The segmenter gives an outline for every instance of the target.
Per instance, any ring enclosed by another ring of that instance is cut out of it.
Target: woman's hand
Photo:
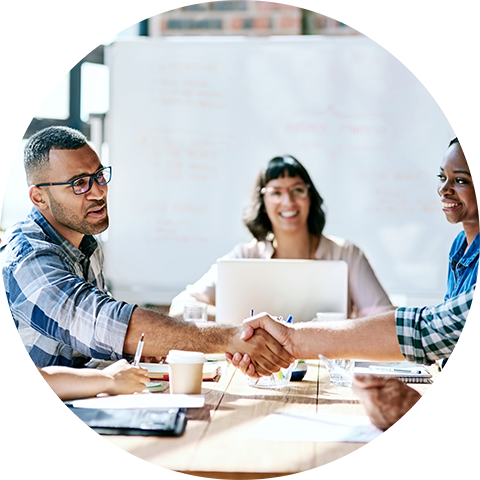
[[[130,364],[125,360],[123,359],[107,367],[102,371],[110,380],[109,385],[105,392],[111,395],[136,393],[144,390],[150,381],[148,374],[148,370]]]

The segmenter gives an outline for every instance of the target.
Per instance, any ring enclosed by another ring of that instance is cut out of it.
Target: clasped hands
[[[250,347],[250,353],[244,353],[226,354],[227,360],[246,375],[255,378],[277,372],[281,368],[285,368],[301,356],[301,352],[296,351],[294,337],[295,327],[281,322],[269,314],[262,313],[244,320],[240,340]],[[387,378],[370,375],[354,375],[353,390],[363,405],[372,423],[379,429],[386,430],[402,417],[418,401],[421,396],[417,391],[395,378]],[[246,347],[239,350],[246,351]]]
[[[292,335],[294,328],[278,320],[274,317],[266,313],[262,313],[246,319],[243,323],[241,333],[239,338],[241,342],[235,345],[234,353],[226,353],[226,359],[245,374],[253,378],[257,378],[277,372],[282,368],[286,368],[295,361],[296,358],[293,346]]]

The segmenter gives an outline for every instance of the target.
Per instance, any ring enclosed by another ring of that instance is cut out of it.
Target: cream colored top
[[[322,235],[317,249],[315,253],[315,259],[322,260],[345,260],[348,265],[348,317],[361,317],[378,313],[394,308],[363,252],[355,245],[341,238]],[[182,317],[184,303],[197,300],[215,306],[215,295],[217,276],[217,267],[215,263],[201,278],[192,285],[188,285],[184,290],[172,300],[169,315]],[[248,243],[237,244],[234,249],[222,258],[272,258],[274,251],[271,241],[258,241],[254,239]]]

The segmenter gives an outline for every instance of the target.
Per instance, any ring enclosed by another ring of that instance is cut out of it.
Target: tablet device
[[[68,408],[82,421],[98,433],[105,435],[129,435],[152,436],[179,436],[184,433],[187,421],[186,414],[186,409],[181,408],[149,409],[100,409],[78,408],[67,405]]]
[[[344,261],[300,260],[286,259],[218,259],[217,264],[216,307],[216,321],[220,323],[240,324],[252,311],[259,313],[264,311],[272,315],[286,318],[292,314],[294,322],[315,320],[317,312],[340,312],[346,314],[347,310],[348,280],[348,264]]]

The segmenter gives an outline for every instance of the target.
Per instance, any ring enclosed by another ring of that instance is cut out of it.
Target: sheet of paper
[[[263,419],[249,431],[248,438],[260,438],[265,440],[282,441],[334,442],[368,442],[380,435],[382,431],[373,426],[366,416],[322,414],[306,414],[274,413]]]
[[[205,400],[204,395],[163,394],[159,393],[140,393],[140,394],[108,396],[69,401],[65,403],[78,408],[96,408],[100,409],[115,408],[172,408],[176,407],[181,408],[199,408],[204,406]]]

